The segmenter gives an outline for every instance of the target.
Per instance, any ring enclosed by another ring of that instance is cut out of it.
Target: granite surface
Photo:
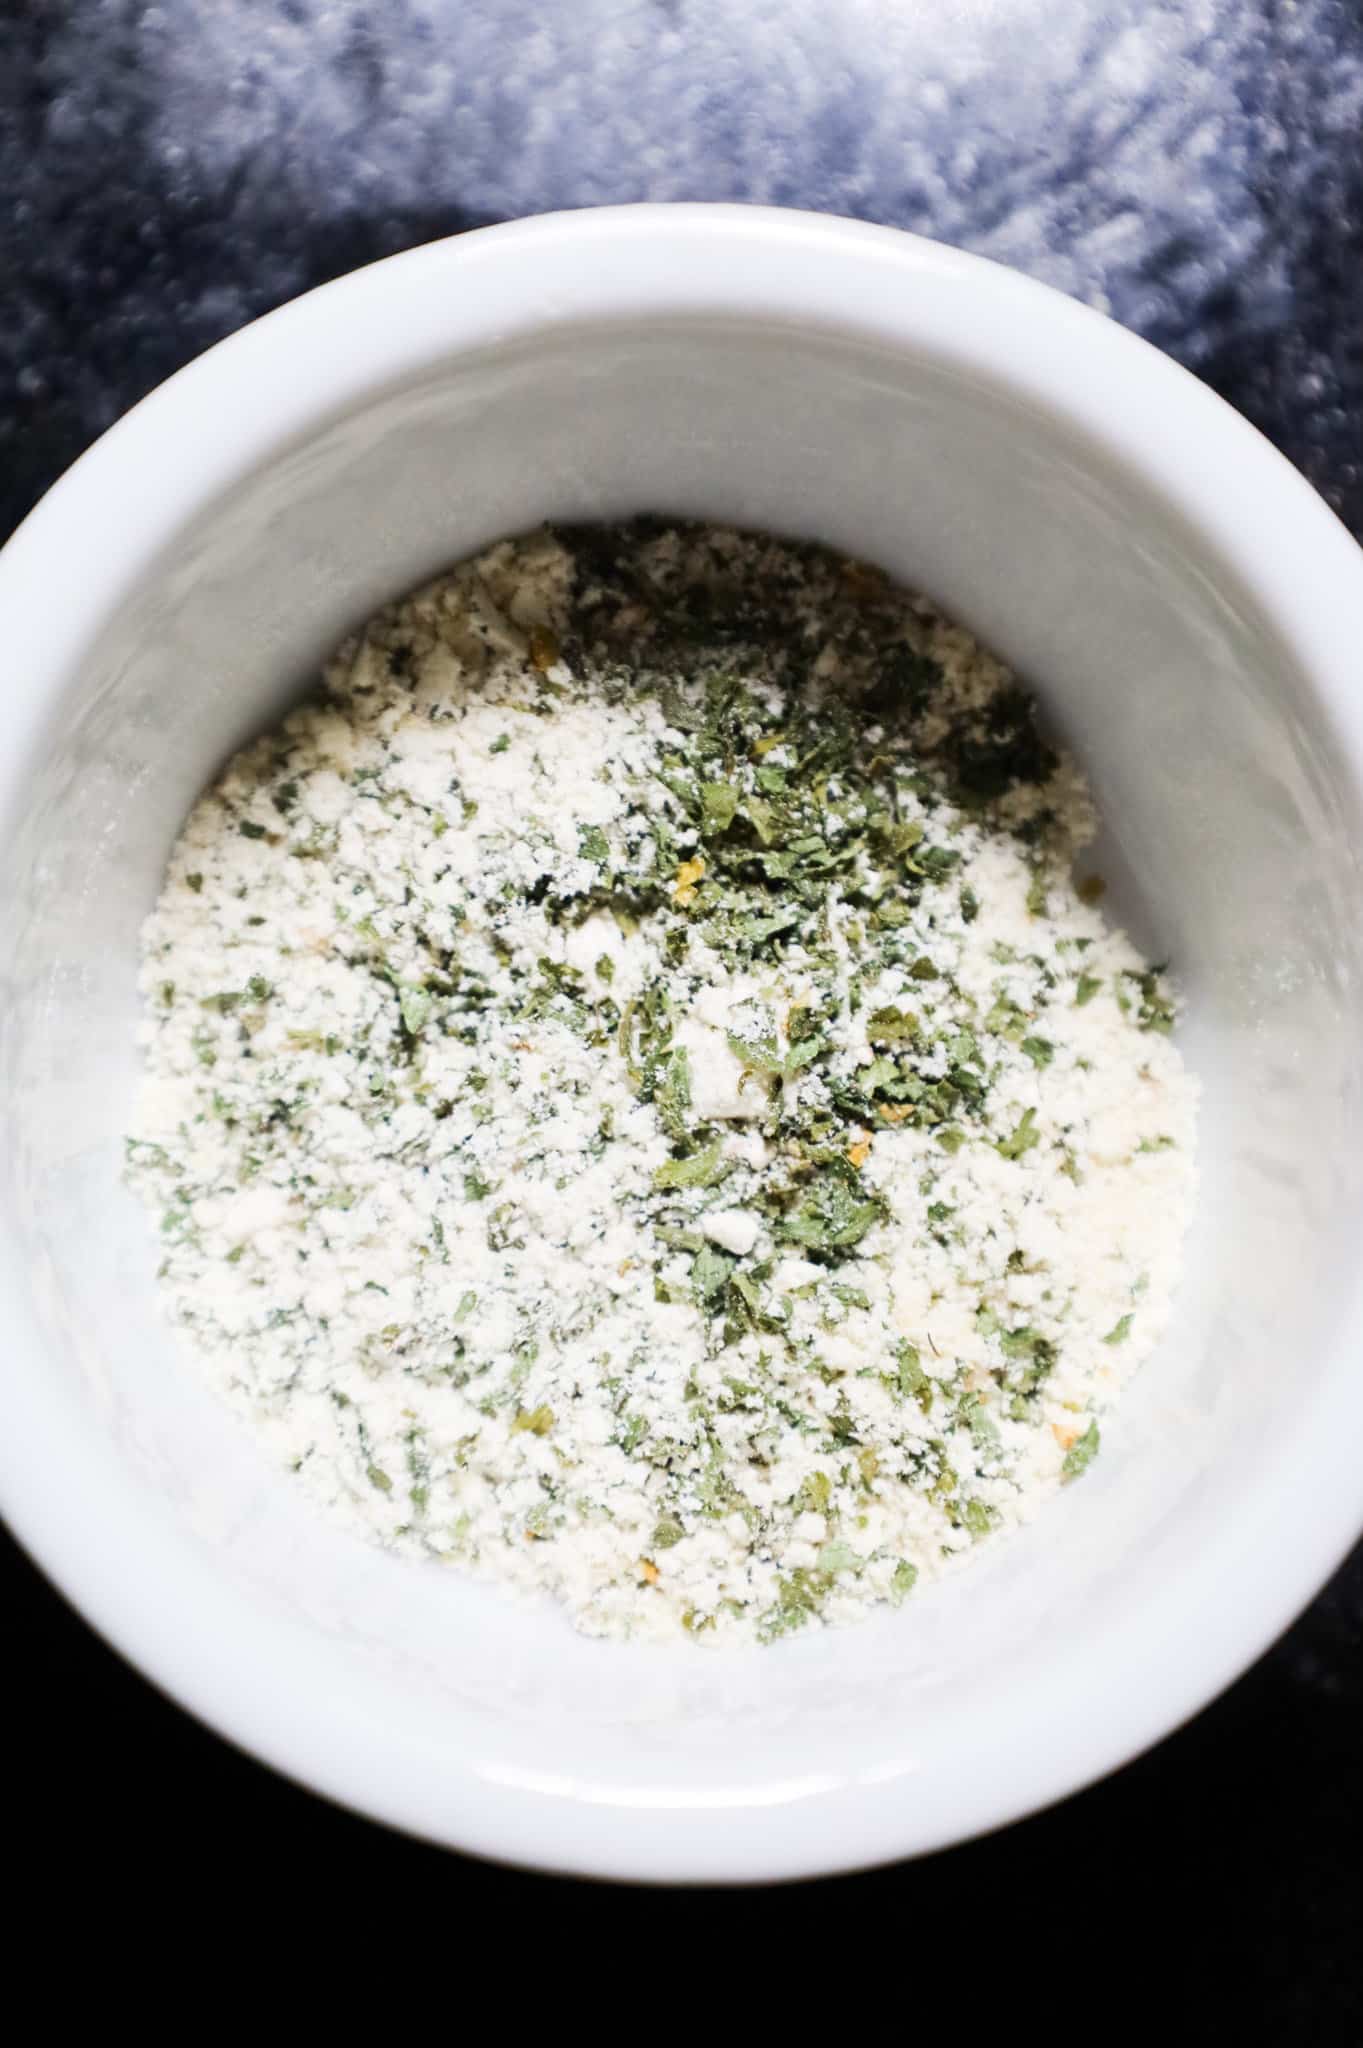
[[[206,345],[302,289],[378,256],[462,227],[538,210],[644,197],[743,200],[799,205],[903,225],[1008,261],[1110,312],[1180,358],[1264,430],[1363,535],[1363,15],[1342,0],[597,0],[162,0],[0,0],[0,533],[8,529],[77,453],[134,400]],[[1173,1899],[1190,1924],[1232,1892],[1267,2031],[1249,2038],[1354,2041],[1363,1803],[1363,1556],[1357,1556],[1284,1642],[1200,1721],[1117,1781],[1001,1839],[936,1860],[934,1885],[986,1904],[1047,1855],[1112,1862],[1178,1844]],[[92,1642],[13,1553],[4,1580],[21,1627],[51,1660],[32,1664],[24,1741],[50,1760],[71,1716],[46,1690],[56,1675],[94,1692],[129,1744],[165,1759],[140,1777],[140,1825],[185,1857],[184,1801],[216,1801],[220,1827],[251,1814],[346,1868],[462,1872],[490,1888],[545,1886],[433,1858],[305,1800],[192,1729]],[[923,1882],[906,1872],[841,1887],[883,1907]],[[104,1774],[92,1770],[78,1795],[113,1828],[126,1818]]]

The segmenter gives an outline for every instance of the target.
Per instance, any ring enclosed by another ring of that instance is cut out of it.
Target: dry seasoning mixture
[[[1083,1471],[1099,1447],[1098,1416],[1165,1324],[1191,1197],[1195,1090],[1168,1035],[1174,1014],[1165,984],[1071,878],[1094,818],[1078,771],[1038,737],[1028,697],[965,633],[866,568],[813,548],[724,531],[638,522],[620,529],[563,529],[500,545],[383,613],[339,652],[315,697],[233,761],[190,815],[145,934],[147,1078],[128,1149],[131,1178],[158,1219],[169,1312],[304,1486],[388,1546],[556,1593],[591,1633],[773,1638],[904,1596]]]

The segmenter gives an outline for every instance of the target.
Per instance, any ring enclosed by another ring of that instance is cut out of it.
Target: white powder
[[[1164,1328],[1191,1198],[1194,1101],[1158,978],[1076,889],[1069,870],[1093,823],[1077,771],[1039,745],[1009,674],[926,606],[819,552],[707,530],[643,528],[506,543],[385,613],[335,660],[322,693],[235,760],[190,816],[145,935],[148,1073],[129,1146],[131,1176],[160,1221],[169,1312],[269,1445],[321,1501],[389,1545],[561,1596],[584,1630],[625,1635],[782,1633],[811,1619],[851,1620],[1025,1518],[1098,1448],[1094,1421]]]

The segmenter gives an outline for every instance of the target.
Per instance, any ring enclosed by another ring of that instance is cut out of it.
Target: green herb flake
[[[685,1048],[676,1048],[667,1057],[654,1086],[653,1097],[661,1120],[669,1135],[675,1140],[685,1137],[691,1108],[691,1094],[689,1060]]]
[[[701,785],[701,830],[706,837],[722,835],[729,829],[739,809],[740,793],[727,783],[708,782]]]
[[[1036,1110],[1028,1107],[1012,1131],[1006,1136],[995,1141],[995,1147],[1002,1157],[1014,1161],[1019,1160],[1040,1142],[1040,1134],[1036,1128]]]
[[[899,1344],[896,1354],[898,1391],[905,1397],[915,1400],[925,1415],[931,1410],[933,1399],[933,1384],[921,1365],[921,1355],[917,1347],[905,1340]]]
[[[419,1037],[431,1011],[431,997],[427,990],[417,984],[402,984],[399,989],[399,1003],[402,1022],[405,1031],[412,1037]]]
[[[799,1496],[800,1505],[805,1510],[820,1514],[827,1513],[832,1495],[832,1485],[826,1474],[817,1470],[807,1475],[802,1483]]]
[[[845,1251],[857,1245],[882,1218],[884,1211],[878,1198],[864,1199],[839,1174],[831,1171],[822,1175],[797,1206],[780,1221],[780,1235],[787,1241],[827,1255]]]
[[[1163,970],[1157,967],[1141,971],[1125,969],[1124,978],[1133,983],[1138,993],[1137,1023],[1140,1030],[1167,1034],[1172,1030],[1176,1020],[1176,1009],[1172,999],[1163,987],[1161,978]]]
[[[1077,1438],[1066,1453],[1062,1467],[1063,1478],[1067,1482],[1081,1476],[1097,1455],[1100,1447],[1100,1431],[1096,1421],[1091,1421],[1082,1435]]]
[[[732,1255],[707,1242],[695,1255],[691,1272],[692,1289],[698,1302],[704,1308],[713,1308],[725,1292],[736,1262]]]
[[[555,1418],[551,1407],[542,1404],[531,1410],[521,1408],[517,1410],[511,1426],[513,1434],[527,1433],[540,1437],[548,1436],[553,1427]]]
[[[961,1525],[967,1530],[973,1541],[978,1542],[990,1533],[999,1519],[997,1511],[976,1496],[963,1501],[959,1512]]]
[[[842,1572],[856,1572],[862,1568],[863,1560],[851,1545],[841,1540],[833,1540],[823,1544],[818,1552],[817,1567],[820,1572],[835,1575]]]
[[[919,1018],[913,1013],[889,1005],[870,1013],[866,1023],[867,1035],[872,1044],[897,1044],[912,1040],[917,1036],[920,1026]]]
[[[784,1058],[773,1033],[754,1039],[730,1030],[725,1035],[730,1050],[741,1064],[755,1072],[778,1075],[784,1071]]]
[[[680,1159],[669,1160],[656,1170],[653,1176],[654,1188],[661,1190],[705,1189],[716,1185],[732,1171],[732,1164],[723,1158],[723,1141],[717,1138],[702,1150]]]
[[[759,1640],[770,1642],[801,1628],[818,1615],[826,1598],[831,1582],[827,1575],[797,1568],[779,1579],[776,1603],[761,1618],[758,1625]]]

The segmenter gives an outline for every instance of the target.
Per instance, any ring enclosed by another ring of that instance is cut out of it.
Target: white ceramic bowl
[[[92,1623],[179,1701],[241,1745],[336,1799],[446,1844],[556,1869],[654,1879],[754,1879],[840,1869],[927,1850],[1018,1816],[1116,1766],[1193,1712],[1259,1653],[1319,1586],[1363,1524],[1363,1374],[1355,1278],[1363,1216],[1360,810],[1363,557],[1310,489],[1249,427],[1169,361],[1098,316],[1006,270],[900,234],[819,217],[738,208],[642,207],[537,219],[417,250],[312,293],[211,351],[118,424],[51,493],[1,556],[0,865],[4,892],[0,1308],[7,1340],[0,1504],[22,1541]],[[438,567],[547,516],[609,517],[641,508],[714,517],[826,539],[925,588],[1019,666],[1087,759],[1113,832],[1105,858],[1193,995],[1187,1048],[1205,1083],[1200,1214],[1175,1335],[1131,1390],[1093,1471],[1011,1546],[872,1623],[747,1653],[589,1644],[552,1613],[381,1555],[309,1515],[158,1327],[144,1219],[117,1179],[132,1084],[136,932],[188,803],[227,752],[271,717],[345,628]]]

